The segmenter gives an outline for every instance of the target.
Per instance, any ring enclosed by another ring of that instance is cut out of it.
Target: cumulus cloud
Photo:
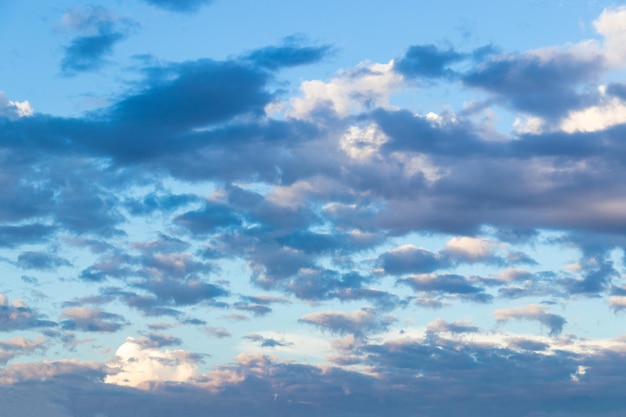
[[[8,100],[5,95],[4,92],[0,91],[0,117],[7,118],[11,120],[15,120],[24,117],[28,117],[33,115],[34,111],[30,104],[28,100],[21,101],[16,101]]]
[[[206,58],[181,62],[136,61],[141,77],[98,111],[70,118],[30,113],[28,104],[0,100],[0,192],[0,247],[7,248],[6,267],[42,271],[41,277],[22,277],[33,300],[47,304],[61,323],[49,322],[38,305],[0,297],[0,331],[43,331],[54,348],[106,350],[105,342],[131,324],[141,337],[129,338],[106,364],[49,363],[0,369],[0,380],[45,388],[43,377],[70,384],[72,375],[94,391],[80,398],[81,414],[146,415],[181,413],[180,397],[186,414],[254,415],[263,405],[275,415],[386,414],[529,416],[547,404],[562,403],[568,413],[588,399],[607,402],[607,417],[625,404],[616,380],[621,380],[624,347],[617,339],[594,343],[560,335],[579,296],[602,297],[616,313],[626,308],[620,274],[621,262],[612,249],[626,247],[625,239],[622,105],[626,97],[624,85],[603,79],[619,60],[621,9],[610,9],[595,22],[604,40],[511,53],[488,49],[466,52],[426,45],[411,46],[401,58],[384,63],[365,62],[322,79],[301,82],[299,96],[290,97],[279,70],[318,62],[333,53],[332,45],[308,45],[297,39],[216,60]],[[64,24],[78,36],[65,49],[69,72],[98,69],[131,29],[125,21],[100,8],[69,11]],[[473,322],[458,320],[459,302],[472,301],[472,317],[483,317],[490,301],[538,299],[571,300],[561,317],[540,304],[497,310],[492,314],[498,323],[521,320],[541,323],[552,337],[481,331]],[[415,81],[461,88],[460,95],[486,95],[463,110],[448,108],[416,111],[394,95]],[[244,353],[225,365],[217,355],[206,372],[200,372],[201,355],[178,349],[197,333],[218,344],[236,344]],[[22,360],[44,350],[38,338],[0,340],[0,361]],[[503,106],[516,131],[487,135],[481,111],[499,112]],[[264,329],[268,326],[314,325],[322,330],[319,339]],[[561,270],[545,257],[553,250],[577,252],[576,269]],[[153,1],[153,5],[177,12],[191,12],[210,2]],[[72,285],[82,293],[68,300],[48,289],[54,285]],[[75,268],[71,276],[49,278],[56,269]],[[127,316],[112,312],[116,302],[133,309]],[[253,354],[270,350],[294,361]],[[475,394],[490,391],[489,407]],[[89,332],[90,339],[78,340],[75,332]],[[283,105],[283,114],[271,113],[270,107]],[[323,302],[328,311],[314,311]]]
[[[604,41],[605,53],[610,63],[617,66],[622,66],[626,65],[626,34],[626,26],[623,21],[626,17],[626,7],[622,6],[603,10],[601,14],[593,23],[596,31],[604,37]]]
[[[501,322],[505,322],[512,319],[523,320],[537,321],[547,327],[548,327],[550,336],[558,336],[566,323],[566,319],[561,316],[548,312],[545,306],[534,304],[526,306],[495,310],[493,314],[497,321]]]
[[[495,253],[496,247],[495,243],[484,238],[462,237],[453,237],[447,242],[444,250],[447,255],[452,256],[463,261],[470,262],[483,261],[493,257]]]
[[[197,366],[201,358],[189,352],[178,350],[162,350],[154,349],[139,340],[129,337],[116,351],[114,360],[107,365],[113,370],[104,379],[105,383],[127,386],[139,387],[153,381],[185,382],[197,373]]]
[[[292,117],[302,119],[309,119],[315,116],[317,112],[331,111],[341,117],[357,112],[368,110],[377,107],[389,107],[389,96],[402,85],[402,76],[393,70],[393,60],[385,64],[363,62],[353,69],[339,73],[336,77],[328,82],[319,80],[305,81],[301,85],[302,96],[291,100],[290,109],[287,114]]]

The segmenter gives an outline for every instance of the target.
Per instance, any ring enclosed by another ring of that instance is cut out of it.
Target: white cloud
[[[538,134],[542,132],[545,128],[546,123],[543,119],[538,117],[532,116],[528,116],[526,117],[516,117],[513,123],[513,129],[515,133],[520,134]]]
[[[327,82],[316,80],[305,81],[301,83],[302,96],[291,100],[291,109],[287,112],[288,116],[301,119],[311,118],[315,111],[326,107],[331,109],[342,117],[374,107],[389,108],[389,96],[403,84],[403,77],[393,70],[393,60],[385,64],[364,62],[349,70],[340,72],[336,77]]]
[[[186,382],[197,373],[198,358],[189,352],[178,350],[161,350],[153,349],[143,346],[139,340],[129,337],[118,349],[114,360],[107,365],[115,371],[106,376],[105,383],[128,386],[139,387],[149,382]]]
[[[380,147],[389,140],[388,136],[375,124],[371,124],[362,129],[353,125],[341,136],[339,144],[340,148],[350,157],[354,159],[366,160],[371,158],[378,153]]]
[[[477,261],[488,258],[494,254],[496,248],[496,244],[489,240],[483,238],[463,237],[453,237],[446,243],[445,252],[468,261]]]
[[[561,124],[561,129],[566,132],[570,133],[579,132],[592,132],[602,130],[618,124],[626,123],[626,104],[618,98],[604,99],[601,104],[576,111],[570,112],[567,118]]]
[[[15,120],[24,117],[28,117],[33,115],[34,111],[30,104],[27,100],[21,102],[17,101],[12,101],[8,100],[2,91],[0,91],[0,117],[5,117],[11,120]]]
[[[599,17],[594,22],[594,26],[597,32],[604,36],[604,46],[606,58],[612,65],[619,66],[626,65],[626,6],[622,6],[617,8],[605,9]]]

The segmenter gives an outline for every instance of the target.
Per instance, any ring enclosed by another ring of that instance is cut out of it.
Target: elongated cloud
[[[535,304],[527,305],[527,306],[496,310],[493,314],[496,319],[500,322],[505,322],[512,319],[523,320],[537,321],[549,328],[549,334],[552,336],[556,336],[560,334],[567,321],[561,316],[548,312],[546,307]]]
[[[339,334],[353,334],[357,336],[363,336],[369,333],[377,333],[385,330],[396,320],[392,317],[388,316],[381,316],[372,309],[364,308],[351,313],[347,313],[338,311],[331,311],[307,314],[300,318],[300,322],[316,325],[331,332]]]

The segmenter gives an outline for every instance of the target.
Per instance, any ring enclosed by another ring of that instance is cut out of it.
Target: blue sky
[[[395,0],[382,3],[349,1],[147,0],[95,2],[32,0],[0,3],[0,274],[0,397],[9,415],[88,416],[173,416],[228,415],[377,416],[390,413],[421,416],[619,416],[626,407],[621,388],[626,367],[626,338],[624,334],[626,217],[623,137],[626,132],[626,5],[601,1],[538,1],[501,5],[492,1],[426,3]]]

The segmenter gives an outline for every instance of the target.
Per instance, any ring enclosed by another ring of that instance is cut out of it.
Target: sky
[[[59,1],[27,0],[0,4],[0,416],[100,417],[291,416],[408,416],[615,417],[625,415],[626,353],[626,5],[599,0],[510,2],[444,0],[434,3],[415,1],[155,0]]]

